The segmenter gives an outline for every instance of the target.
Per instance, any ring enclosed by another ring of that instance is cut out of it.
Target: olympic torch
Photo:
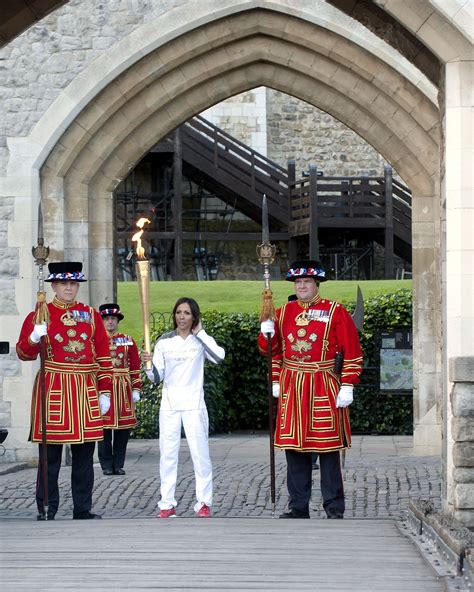
[[[150,280],[150,262],[145,256],[145,252],[143,247],[141,238],[144,231],[143,226],[151,221],[146,218],[140,218],[135,225],[140,229],[132,238],[132,242],[137,242],[136,251],[136,263],[135,267],[139,286],[139,291],[142,310],[144,338],[144,350],[151,353],[150,326],[149,319],[150,313],[149,304],[150,298],[149,294]],[[148,361],[144,364],[147,370],[152,370],[152,362]]]

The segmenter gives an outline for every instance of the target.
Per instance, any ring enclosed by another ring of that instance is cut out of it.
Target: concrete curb
[[[0,463],[0,476],[16,472],[25,469],[30,468],[33,466],[25,462],[20,462],[16,463]]]

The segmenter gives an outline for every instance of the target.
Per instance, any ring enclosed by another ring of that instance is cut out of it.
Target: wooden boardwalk
[[[3,521],[0,548],[0,579],[2,592],[25,591],[34,592],[56,590],[97,592],[114,590],[198,590],[267,591],[284,590],[292,592],[309,590],[323,592],[441,592],[446,589],[409,540],[401,534],[394,520],[353,520],[335,521],[313,520],[285,521],[268,518],[179,518],[167,520],[149,519],[116,519],[88,522],[65,520],[43,523],[15,519]]]

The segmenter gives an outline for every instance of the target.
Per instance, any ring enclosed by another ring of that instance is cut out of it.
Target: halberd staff
[[[42,478],[37,480],[37,489],[42,481],[43,497],[43,511],[42,515],[47,519],[50,514],[48,510],[49,503],[48,488],[47,440],[46,405],[45,362],[45,338],[43,334],[40,339],[40,369],[38,377],[41,409],[42,447],[40,447],[39,456],[39,465],[38,469]],[[46,293],[44,290],[44,277],[43,270],[49,255],[49,247],[44,246],[43,225],[41,198],[38,207],[38,245],[32,248],[32,252],[35,262],[38,267],[38,284],[37,301],[35,310],[34,325],[49,325],[49,313],[46,301]]]
[[[269,420],[270,458],[272,516],[274,517],[276,496],[275,487],[275,465],[274,442],[274,421],[273,404],[272,363],[271,328],[276,317],[275,312],[270,285],[270,275],[269,266],[273,263],[276,251],[276,247],[269,242],[268,208],[266,195],[264,193],[262,203],[262,244],[257,246],[257,253],[259,262],[263,265],[264,269],[263,277],[264,281],[264,289],[262,293],[262,303],[260,317],[262,331],[266,337],[267,341],[266,349],[267,369],[267,388]],[[267,326],[271,329],[267,332],[265,329]]]

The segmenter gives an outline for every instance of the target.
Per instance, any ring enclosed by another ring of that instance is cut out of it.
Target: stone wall
[[[183,4],[182,0],[163,0],[156,2],[149,0],[108,0],[104,3],[93,0],[70,0],[67,4],[46,17],[0,50],[1,71],[5,73],[0,84],[0,100],[2,104],[2,117],[0,123],[0,173],[5,171],[8,155],[5,137],[26,136],[63,89],[84,69],[112,45],[138,27],[177,6]]]
[[[267,135],[266,131],[267,117],[266,95],[268,91],[265,87],[261,87],[236,95],[215,105],[201,114],[204,118],[266,157],[267,153]]]
[[[452,483],[447,485],[453,489],[451,498],[454,506],[452,510],[454,517],[467,527],[474,528],[474,407],[472,403],[474,396],[474,357],[457,357],[449,359],[449,378],[453,385],[450,395],[451,421],[451,430],[453,442],[452,453]]]
[[[301,176],[302,171],[308,171],[309,165],[314,164],[328,176],[359,176],[364,173],[373,176],[383,176],[384,159],[375,149],[349,128],[327,113],[303,101],[272,89],[267,89],[267,135],[268,141],[267,156],[282,166],[286,166],[289,159],[296,160],[296,176]]]

